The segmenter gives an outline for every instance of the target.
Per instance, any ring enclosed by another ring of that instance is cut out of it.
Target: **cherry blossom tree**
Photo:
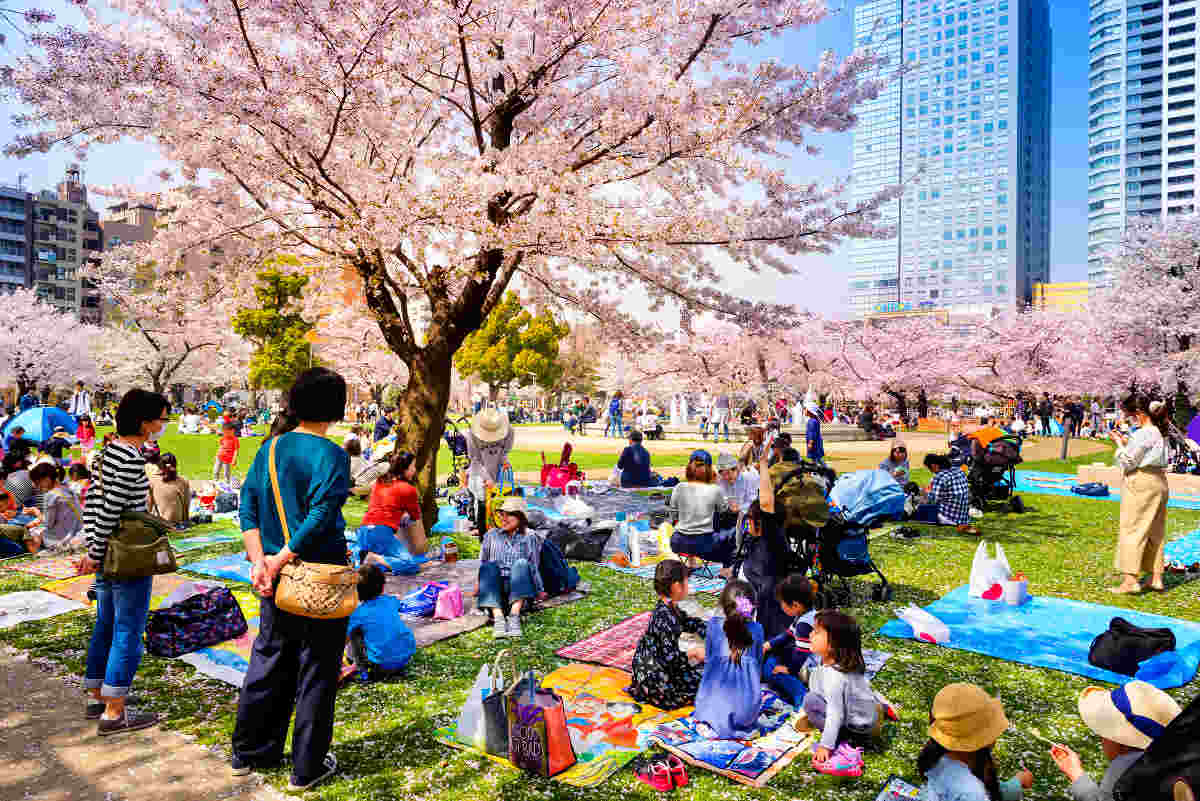
[[[351,306],[342,306],[337,311],[327,314],[319,320],[315,331],[314,350],[317,359],[342,373],[350,385],[365,389],[376,403],[383,403],[383,392],[390,386],[405,387],[409,378],[407,365],[386,345],[376,321]]]
[[[260,247],[321,257],[327,270],[351,269],[361,280],[366,309],[411,376],[398,405],[416,450],[428,507],[432,507],[434,455],[450,390],[452,355],[512,286],[532,303],[575,308],[602,325],[613,339],[652,345],[657,337],[628,305],[634,295],[655,311],[668,306],[738,321],[786,318],[790,307],[746,302],[722,285],[731,264],[743,271],[793,273],[796,254],[827,251],[847,236],[890,236],[877,211],[899,188],[852,206],[843,187],[787,178],[804,153],[816,154],[809,133],[846,131],[856,123],[855,104],[876,97],[883,83],[875,54],[859,51],[840,61],[828,52],[811,68],[782,64],[757,47],[769,38],[809,26],[829,14],[822,0],[717,1],[668,5],[648,0],[514,0],[501,4],[454,3],[436,7],[407,0],[352,0],[335,8],[250,1],[231,5],[122,3],[127,20],[109,24],[85,7],[86,28],[35,36],[39,49],[5,72],[11,98],[33,109],[18,121],[28,129],[5,152],[18,156],[68,144],[78,149],[127,137],[154,142],[190,183],[203,169],[213,176],[209,189],[180,199],[151,248],[162,263],[205,241],[248,238]]]
[[[80,322],[73,316],[38,298],[33,289],[18,288],[10,294],[0,295],[0,379],[16,385],[19,396],[38,387],[66,387],[81,379],[90,384],[97,376],[97,366],[89,351],[89,343],[97,332],[95,327]]]
[[[839,353],[831,370],[842,378],[844,390],[864,400],[883,393],[893,399],[902,418],[907,419],[909,397],[923,390],[927,392],[945,385],[948,370],[956,363],[952,353],[952,338],[946,330],[926,319],[897,318],[877,321],[842,321],[829,324],[839,341]]]

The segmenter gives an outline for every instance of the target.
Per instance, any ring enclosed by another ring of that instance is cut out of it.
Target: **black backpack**
[[[1113,789],[1114,801],[1173,801],[1173,789],[1176,782],[1183,779],[1195,790],[1200,788],[1200,697],[1192,701],[1166,728],[1164,732],[1152,742],[1145,752],[1117,781]]]
[[[1176,642],[1173,632],[1166,628],[1147,629],[1137,627],[1121,617],[1114,617],[1110,622],[1109,629],[1096,637],[1091,644],[1088,660],[1090,664],[1120,674],[1130,676],[1136,675],[1140,663],[1160,653],[1175,650]]]

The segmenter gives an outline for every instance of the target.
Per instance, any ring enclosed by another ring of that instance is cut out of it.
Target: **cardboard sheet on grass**
[[[85,604],[40,590],[10,593],[0,596],[0,629],[10,628],[25,622],[40,620],[86,608]]]
[[[1078,485],[1076,478],[1073,474],[1023,470],[1017,470],[1015,492],[1020,493],[1045,494],[1105,501],[1120,501],[1121,495],[1119,490],[1111,489],[1109,496],[1082,496],[1071,492],[1071,487]],[[1185,497],[1171,496],[1168,500],[1168,507],[1195,510],[1200,510],[1200,501],[1190,496]]]
[[[553,780],[577,787],[594,787],[606,780],[634,759],[645,748],[646,734],[656,726],[683,717],[692,711],[690,707],[672,711],[666,711],[636,702],[623,689],[633,681],[630,674],[616,669],[576,664],[571,664],[549,673],[541,683],[556,690],[564,700],[569,731],[578,762]],[[479,755],[499,764],[510,765],[507,759],[489,755],[456,740],[453,725],[437,729],[436,736],[441,743]]]
[[[421,588],[427,583],[441,581],[458,584],[462,588],[465,614],[452,620],[437,620],[404,616],[404,620],[412,630],[418,647],[424,647],[459,634],[475,630],[487,625],[488,617],[476,609],[475,599],[471,594],[477,583],[480,560],[475,559],[452,562],[433,561],[424,563],[417,574],[408,576],[387,576],[384,592],[392,595],[403,596]],[[564,605],[584,597],[589,587],[584,582],[575,592],[553,597],[539,604],[539,608],[551,608]]]
[[[66,579],[81,575],[78,565],[81,557],[77,554],[67,556],[47,556],[30,561],[5,564],[3,568],[52,579]]]
[[[1126,609],[1046,596],[1034,596],[1028,603],[1018,606],[968,597],[968,587],[964,585],[924,608],[949,626],[950,640],[943,646],[1036,666],[1054,669],[1116,684],[1123,684],[1132,678],[1093,666],[1087,661],[1090,645],[1095,637],[1108,629],[1111,618],[1119,616],[1140,627],[1172,629],[1176,639],[1177,650],[1146,661],[1136,678],[1164,689],[1180,686],[1191,681],[1200,665],[1200,623]],[[910,624],[893,619],[878,630],[881,635],[898,638],[911,638],[913,634]]]

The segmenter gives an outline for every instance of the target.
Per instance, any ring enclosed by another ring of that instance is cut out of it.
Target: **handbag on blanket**
[[[239,604],[230,590],[225,587],[216,587],[192,596],[172,605],[149,613],[145,631],[146,650],[157,656],[172,658],[242,636],[247,632],[247,623]]]
[[[1169,628],[1140,628],[1120,617],[1114,617],[1110,622],[1109,629],[1096,637],[1090,647],[1088,660],[1091,665],[1124,675],[1133,676],[1137,674],[1140,663],[1162,652],[1176,650],[1176,638]]]
[[[524,495],[524,490],[515,484],[515,478],[511,470],[502,470],[498,475],[498,480],[496,484],[486,490],[486,520],[488,526],[499,528],[503,523],[498,516],[499,507],[507,497]]]
[[[539,687],[537,681],[530,675],[523,678],[506,691],[509,729],[508,738],[509,761],[516,767],[548,779],[575,765],[577,760],[567,727],[565,706],[560,696],[552,690]]]
[[[433,616],[434,620],[451,620],[460,617],[464,614],[464,601],[461,587],[457,584],[451,584],[438,593]]]
[[[338,619],[348,617],[358,605],[358,574],[353,568],[343,565],[315,563],[296,559],[281,568],[278,584],[274,593],[274,603],[280,609],[291,614],[320,619]],[[271,442],[269,453],[269,472],[276,505],[285,541],[290,540],[290,533],[277,475],[275,452],[279,437],[274,437]]]
[[[502,650],[492,663],[482,665],[460,712],[456,728],[456,737],[459,741],[491,754],[506,755],[508,750],[507,710],[504,704],[504,692],[506,685],[501,666],[502,659],[507,655],[512,656],[511,651]]]

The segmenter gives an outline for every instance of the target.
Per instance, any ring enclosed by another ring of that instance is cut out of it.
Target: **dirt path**
[[[280,801],[287,797],[267,786],[254,776],[232,778],[227,760],[194,743],[181,734],[154,728],[102,740],[96,734],[96,723],[83,720],[83,696],[76,679],[52,673],[15,649],[0,647],[0,766],[0,798],[16,801],[234,801]]]

